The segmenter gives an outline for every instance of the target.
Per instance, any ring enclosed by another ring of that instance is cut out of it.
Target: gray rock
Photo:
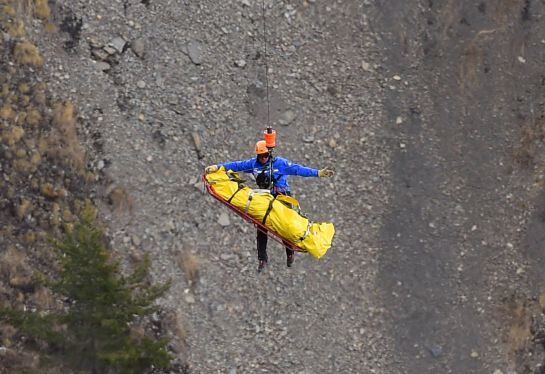
[[[91,52],[92,56],[99,60],[103,61],[108,59],[109,55],[110,54],[106,53],[102,48],[100,49],[93,49]]]
[[[432,356],[432,357],[437,358],[442,355],[443,351],[442,347],[438,345],[434,344],[429,347],[428,348]]]
[[[137,83],[137,87],[141,89],[145,88],[146,87],[146,83],[142,80],[139,80]]]
[[[240,59],[235,61],[235,66],[242,68],[244,68],[246,65],[246,61],[244,59]]]
[[[306,143],[313,143],[315,140],[314,135],[310,134],[311,135],[307,135],[303,137],[303,142]]]
[[[99,62],[97,62],[96,66],[99,71],[103,71],[104,72],[110,70],[111,68],[110,64],[106,63],[108,62],[101,61]]]
[[[126,42],[123,38],[119,37],[116,37],[109,42],[108,45],[114,48],[118,53],[122,53],[124,50],[126,43]]]
[[[133,40],[130,45],[131,49],[135,54],[137,56],[142,59],[145,55],[145,44],[143,39],[142,38],[138,38],[138,39]]]
[[[190,59],[195,65],[199,65],[202,64],[202,47],[200,43],[194,40],[193,40],[188,43],[186,47],[188,55]]]
[[[106,46],[102,48],[108,55],[116,55],[114,54],[118,53],[117,49],[113,48],[115,47],[108,46]]]
[[[230,225],[230,221],[229,217],[227,213],[223,212],[224,213],[221,213],[218,219],[218,223],[223,227],[231,226]]]
[[[290,110],[287,110],[281,114],[279,120],[279,124],[284,125],[282,126],[287,126],[293,122],[296,119],[297,115],[294,110],[288,109]]]
[[[96,49],[104,47],[103,46],[103,44],[96,39],[92,37],[88,39],[88,43],[91,48],[96,48]]]
[[[133,245],[138,246],[141,244],[141,241],[138,236],[134,235],[133,234],[131,238]]]
[[[192,294],[188,293],[189,294],[186,294],[184,298],[187,303],[190,304],[194,304],[195,302],[195,298]]]

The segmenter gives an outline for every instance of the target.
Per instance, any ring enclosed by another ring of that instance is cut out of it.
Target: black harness
[[[261,189],[268,189],[272,190],[277,180],[273,174],[273,165],[274,159],[271,155],[271,160],[264,165],[260,173],[256,177],[256,182],[257,186]],[[268,170],[268,175],[267,173]]]

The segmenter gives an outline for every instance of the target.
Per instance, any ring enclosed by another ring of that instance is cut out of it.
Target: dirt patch
[[[538,57],[544,48],[538,39],[531,36],[540,34],[543,25],[532,21],[539,12],[527,2],[521,1],[471,3],[450,1],[446,3],[420,2],[422,13],[417,14],[412,7],[384,8],[380,22],[393,30],[383,45],[390,57],[389,74],[403,76],[418,89],[391,90],[385,106],[390,118],[418,106],[420,114],[408,116],[402,127],[392,129],[393,145],[403,144],[394,156],[392,167],[392,211],[383,228],[382,279],[385,286],[384,302],[391,311],[392,334],[397,336],[408,372],[479,372],[489,370],[537,370],[542,354],[534,335],[537,320],[541,318],[527,297],[505,308],[501,301],[515,289],[523,294],[536,294],[535,288],[543,277],[534,278],[534,270],[543,265],[537,254],[542,237],[538,211],[532,220],[527,208],[541,203],[534,200],[540,190],[538,173],[543,147],[541,108],[543,98]],[[396,35],[414,36],[414,52],[400,53],[401,40]],[[502,348],[496,345],[498,328],[502,331],[507,343]],[[522,232],[531,231],[528,255]],[[535,54],[524,46],[540,45]],[[528,262],[531,275],[527,278],[525,273]],[[490,316],[502,317],[501,323]]]

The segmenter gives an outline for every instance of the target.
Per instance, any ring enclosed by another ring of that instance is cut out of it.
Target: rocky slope
[[[487,0],[476,5],[469,2],[297,1],[265,1],[267,50],[264,46],[262,2],[241,0],[211,1],[134,0],[52,1],[47,21],[30,21],[26,31],[45,59],[40,73],[54,99],[73,103],[94,183],[84,194],[100,205],[112,245],[127,262],[149,252],[156,281],[173,280],[171,291],[159,302],[168,313],[172,350],[177,354],[177,372],[351,372],[364,373],[483,372],[539,372],[543,359],[539,305],[541,214],[534,201],[542,189],[543,144],[542,33],[543,4],[536,1],[513,1],[504,7]],[[282,247],[274,242],[269,245],[270,271],[258,277],[254,230],[203,193],[200,178],[205,165],[249,157],[267,122],[267,112],[278,133],[278,154],[312,167],[332,166],[337,172],[332,180],[291,178],[292,187],[305,212],[315,220],[333,220],[337,230],[333,249],[320,261],[298,254],[294,267],[287,270]],[[270,109],[266,99],[265,61],[269,69]]]

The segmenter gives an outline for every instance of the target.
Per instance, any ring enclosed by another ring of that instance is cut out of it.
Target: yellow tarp
[[[206,178],[214,191],[227,201],[231,199],[230,203],[242,211],[246,212],[253,218],[261,222],[265,216],[272,202],[271,210],[268,214],[264,225],[283,238],[288,240],[304,250],[308,251],[314,258],[321,258],[331,246],[332,241],[335,231],[333,224],[329,222],[313,223],[286,204],[299,205],[295,199],[279,195],[276,199],[269,192],[255,191],[236,180],[239,174],[230,171],[228,175],[223,167],[216,172],[207,174]]]

